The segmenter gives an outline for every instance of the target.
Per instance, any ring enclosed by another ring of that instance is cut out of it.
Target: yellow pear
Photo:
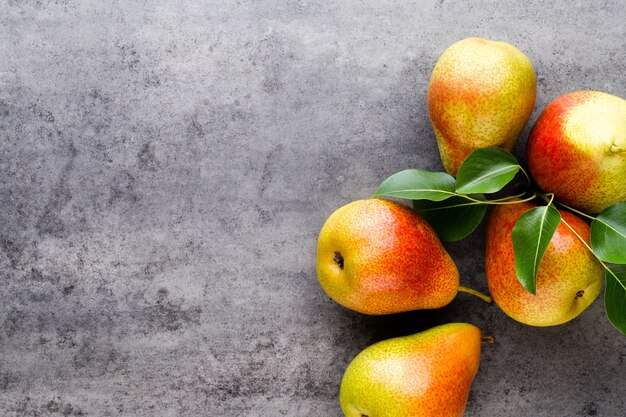
[[[443,164],[448,173],[455,175],[465,158],[475,149],[485,147],[499,147],[511,151],[532,112],[536,96],[536,77],[531,61],[518,49],[509,43],[477,38],[469,38],[457,42],[448,48],[441,56],[433,69],[428,89],[428,108]]]
[[[481,331],[473,325],[462,323],[452,323],[432,328],[424,332],[409,336],[390,339],[375,344],[362,351],[349,365],[343,377],[340,390],[340,404],[346,417],[458,417],[463,415],[471,385],[479,366],[481,343]]]

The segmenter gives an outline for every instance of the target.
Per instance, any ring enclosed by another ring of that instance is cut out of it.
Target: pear
[[[561,221],[556,230],[539,265],[536,281],[536,295],[527,292],[517,280],[512,242],[512,230],[518,218],[526,211],[536,206],[530,203],[516,203],[518,204],[496,206],[490,217],[487,228],[486,261],[486,274],[491,295],[498,306],[510,317],[522,323],[534,326],[550,326],[562,324],[573,319],[588,307],[599,295],[603,281],[603,268],[589,250],[567,226]],[[568,212],[560,211],[561,217],[589,244],[590,228],[583,220]]]
[[[366,314],[388,314],[420,309],[432,309],[445,306],[454,299],[459,289],[459,274],[455,264],[442,245],[432,227],[418,214],[402,204],[379,199],[353,201],[335,211],[324,224],[319,235],[317,253],[317,274],[322,287],[330,297],[345,307]]]
[[[464,323],[452,323],[439,326],[423,332],[409,336],[394,338],[377,343],[363,350],[349,365],[343,377],[340,390],[340,405],[346,417],[457,417],[463,415],[471,384],[479,367],[481,343],[481,332],[476,326]]]
[[[427,97],[429,114],[437,141],[443,165],[448,173],[455,175],[465,158],[475,149],[483,147],[499,147],[511,151],[532,112],[536,96],[536,77],[531,61],[518,49],[509,43],[477,38],[469,38],[457,42],[445,50],[434,67],[430,80]]]
[[[597,91],[578,91],[561,96],[549,104],[539,117],[530,134],[527,146],[527,159],[532,176],[544,191],[554,193],[559,201],[588,213],[598,213],[613,204],[626,199],[626,100],[609,94]]]

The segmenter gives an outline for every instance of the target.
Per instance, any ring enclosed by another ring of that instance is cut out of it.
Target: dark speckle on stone
[[[256,209],[259,216],[261,222],[264,224],[271,222],[274,217],[272,212],[268,211],[257,205],[255,208]]]
[[[120,41],[116,42],[116,46],[122,62],[127,68],[133,70],[139,65],[140,61],[140,57],[138,51],[133,43],[127,43]]]
[[[150,280],[159,274],[165,272],[167,263],[165,260],[159,260],[157,261],[153,261],[148,263],[144,266],[143,273],[143,278]]]
[[[135,188],[136,179],[130,172],[126,170],[112,178],[110,186],[110,192],[107,205],[112,206],[122,202],[132,205],[138,201],[140,197],[136,191]]]
[[[205,134],[205,130],[202,125],[198,119],[197,115],[194,115],[191,120],[187,129],[191,137],[204,137],[206,133]]]
[[[140,169],[145,170],[152,171],[156,170],[159,166],[159,162],[157,159],[150,143],[145,143],[137,155]]]
[[[157,87],[161,84],[161,80],[158,75],[154,74],[155,73],[151,73],[144,76],[144,85],[147,87]]]
[[[7,101],[3,99],[0,99],[0,116],[6,117],[10,115],[10,109],[9,105]]]
[[[80,409],[68,403],[64,403],[62,399],[57,397],[48,401],[45,406],[45,410],[52,415],[69,416],[85,416],[86,414]]]
[[[5,317],[3,327],[5,333],[7,337],[10,337],[17,333],[20,329],[21,330],[25,321],[25,317],[24,313],[16,308],[11,309]]]
[[[184,309],[179,305],[159,299],[158,304],[143,311],[140,316],[138,312],[134,314],[143,324],[141,328],[144,334],[149,334],[154,332],[173,331],[179,330],[185,326],[195,325],[199,324],[200,315],[202,311],[198,306],[190,309]]]
[[[157,293],[158,298],[158,302],[161,303],[167,298],[169,292],[168,291],[166,288],[160,288]]]
[[[590,402],[583,407],[582,414],[584,416],[597,416],[598,414],[598,408],[596,404],[594,402]]]
[[[13,384],[17,383],[20,379],[18,375],[13,374],[9,372],[4,372],[0,371],[0,391],[7,391]]]
[[[261,177],[260,178],[260,186],[259,188],[262,193],[268,188],[272,180],[273,175],[272,168],[279,165],[280,158],[283,151],[284,147],[283,145],[278,145],[269,152],[264,163]]]
[[[70,177],[74,168],[74,162],[78,152],[73,142],[69,142],[67,161],[61,170],[58,179],[51,192],[47,202],[43,209],[43,213],[37,222],[36,227],[40,235],[48,234],[60,238],[64,236],[66,231],[65,226],[61,212],[72,198],[72,194],[69,183]]]
[[[9,260],[12,268],[16,267],[19,261],[24,248],[19,244],[14,242],[14,241],[4,237],[0,233],[0,249]]]
[[[77,346],[75,340],[76,333],[76,329],[68,325],[63,325],[61,328],[57,329],[57,336],[56,343],[58,347],[63,348],[72,348]]]

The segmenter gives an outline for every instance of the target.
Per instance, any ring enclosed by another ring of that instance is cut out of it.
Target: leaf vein
[[[519,165],[515,167],[510,165],[509,165],[493,171],[489,172],[486,174],[466,183],[462,185],[459,189],[462,189],[473,185],[480,182],[485,179],[488,178],[496,176],[495,174],[501,171],[508,170],[512,170],[519,166]]]

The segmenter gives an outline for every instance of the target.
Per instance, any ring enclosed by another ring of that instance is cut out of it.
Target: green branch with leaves
[[[512,232],[512,238],[517,278],[526,291],[536,295],[536,279],[541,260],[559,224],[563,222],[597,259],[604,268],[606,281],[604,299],[606,313],[609,320],[617,329],[626,335],[626,201],[616,203],[595,216],[582,212],[557,201],[554,195],[541,193],[533,185],[531,178],[511,153],[498,148],[482,148],[474,151],[462,164],[456,178],[444,172],[432,172],[416,169],[410,169],[399,172],[384,180],[376,191],[373,197],[386,196],[412,200],[413,209],[419,213],[431,224],[442,241],[447,242],[460,240],[471,234],[482,221],[489,205],[515,204],[541,199],[546,204],[528,210],[517,220]],[[588,220],[591,224],[590,245],[563,219],[555,206],[559,206]],[[501,192],[521,171],[524,177],[526,191],[513,195],[490,199],[485,195]]]

